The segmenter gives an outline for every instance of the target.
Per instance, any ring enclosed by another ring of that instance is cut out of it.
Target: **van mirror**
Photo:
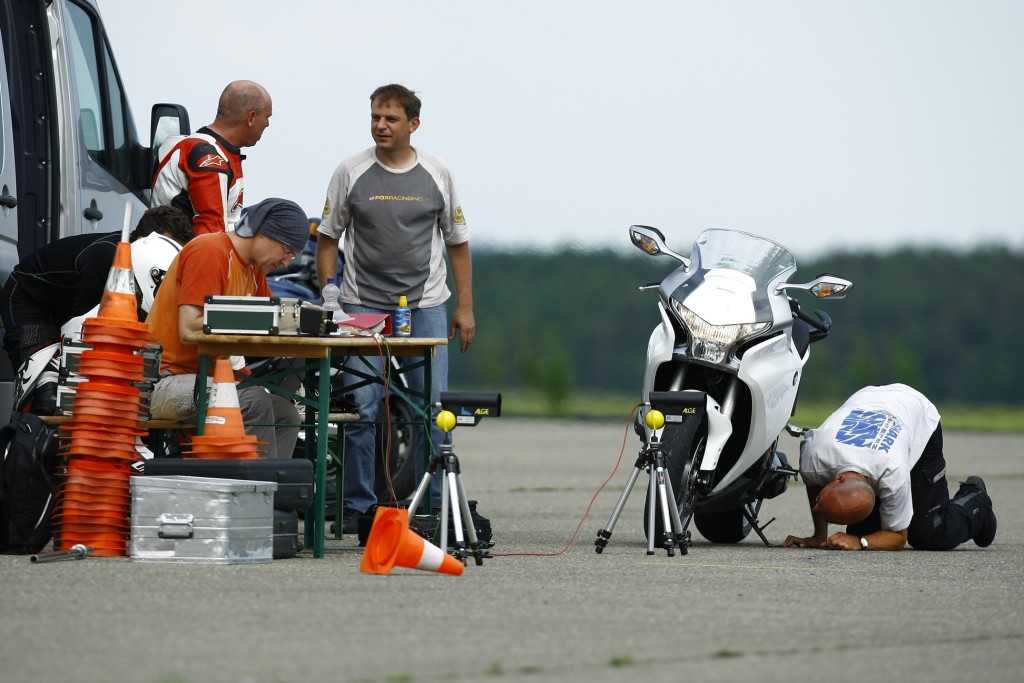
[[[153,105],[151,112],[151,135],[150,142],[152,169],[156,167],[160,147],[168,137],[180,135],[187,135],[191,134],[188,112],[183,106],[175,104],[162,103]]]

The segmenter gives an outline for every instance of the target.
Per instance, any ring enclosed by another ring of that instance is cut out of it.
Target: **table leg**
[[[314,524],[313,531],[315,535],[313,541],[314,558],[323,558],[326,532],[325,517],[326,495],[326,479],[329,424],[328,419],[330,404],[330,356],[319,360],[319,383],[317,412],[316,463],[316,474],[313,517]],[[342,520],[336,520],[338,524]]]
[[[208,399],[206,390],[207,386],[207,379],[209,367],[209,360],[208,356],[200,353],[196,382],[199,388],[196,392],[197,420],[196,435],[203,435],[204,429]]]

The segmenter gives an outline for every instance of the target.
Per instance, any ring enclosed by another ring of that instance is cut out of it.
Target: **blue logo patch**
[[[887,453],[895,442],[901,432],[903,427],[893,415],[884,411],[853,410],[844,420],[836,436],[836,442],[843,444],[858,447],[871,449]]]

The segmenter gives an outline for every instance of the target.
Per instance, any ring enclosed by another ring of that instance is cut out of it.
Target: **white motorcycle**
[[[796,258],[785,246],[738,230],[709,229],[697,236],[689,259],[669,249],[662,233],[652,227],[630,226],[630,241],[650,255],[668,254],[683,264],[660,282],[641,286],[641,290],[658,288],[661,322],[650,336],[637,429],[645,446],[606,527],[598,531],[595,550],[602,552],[640,471],[650,473],[645,520],[649,554],[653,554],[656,538],[671,556],[677,546],[684,555],[691,544],[690,521],[709,542],[738,543],[754,530],[766,545],[770,545],[764,534],[757,515],[764,500],[781,495],[796,472],[777,448],[781,432],[801,433],[790,424],[811,343],[827,337],[832,323],[825,311],[807,315],[787,292],[802,290],[817,298],[842,298],[854,287],[851,281],[825,273],[804,284],[786,282],[796,270]]]

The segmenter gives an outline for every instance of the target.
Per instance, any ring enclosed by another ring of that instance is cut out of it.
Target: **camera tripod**
[[[645,470],[649,473],[647,516],[648,556],[655,553],[655,515],[660,514],[662,522],[662,546],[670,557],[674,556],[676,546],[684,556],[692,544],[690,532],[683,528],[672,485],[667,473],[664,448],[654,433],[639,455],[628,480],[617,502],[605,527],[599,530],[595,542],[595,551],[599,554],[603,552],[629,496],[641,472]],[[646,419],[647,425],[656,431],[664,425],[664,416],[659,410],[650,410]]]
[[[479,541],[473,524],[468,500],[462,480],[459,462],[451,444],[451,433],[456,423],[455,417],[450,411],[442,410],[438,415],[436,422],[441,429],[446,432],[445,442],[442,446],[439,454],[432,456],[424,476],[410,500],[409,507],[410,514],[414,514],[428,490],[432,480],[438,470],[443,468],[443,476],[441,488],[440,540],[438,546],[443,550],[447,549],[449,498],[451,502],[455,540],[453,545],[455,557],[464,563],[467,556],[467,548],[472,550],[476,565],[483,565],[485,542]]]

